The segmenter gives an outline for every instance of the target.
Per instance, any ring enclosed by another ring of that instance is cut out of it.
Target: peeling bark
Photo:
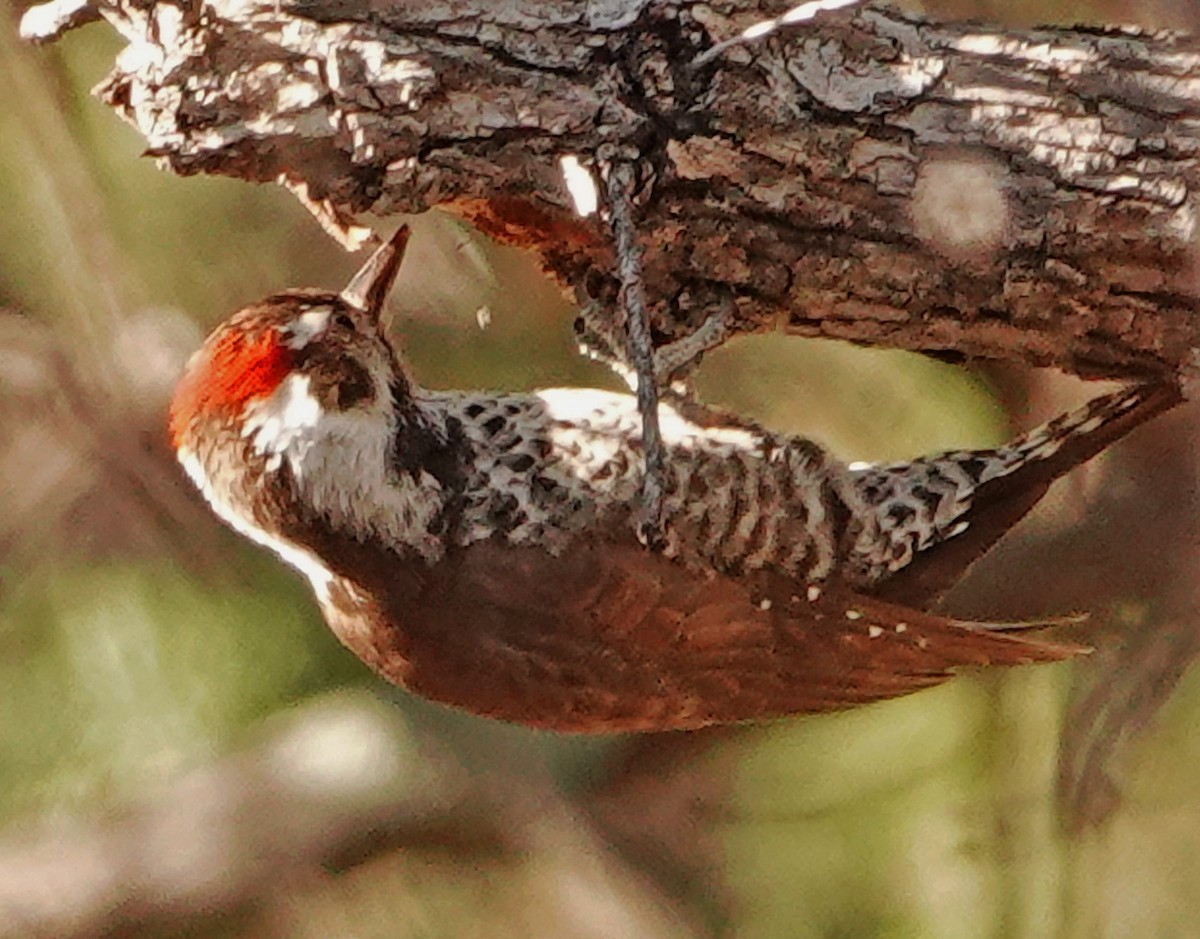
[[[1088,376],[1166,374],[1190,365],[1200,330],[1192,310],[1198,287],[1195,189],[1200,145],[1200,43],[1178,35],[1113,29],[1005,32],[973,25],[937,24],[877,4],[833,13],[730,48],[697,65],[697,56],[766,15],[754,0],[531,0],[496,4],[485,0],[307,0],[283,4],[222,0],[190,4],[62,0],[30,10],[23,28],[28,38],[47,39],[98,12],[130,41],[98,93],[146,137],[149,152],[179,174],[202,172],[284,182],[348,241],[361,214],[415,213],[436,206],[463,215],[496,239],[538,251],[546,270],[581,299],[616,305],[617,283],[608,228],[596,215],[581,217],[564,183],[560,159],[634,158],[642,169],[641,228],[656,341],[676,339],[730,300],[738,331],[785,330],[958,357],[990,357],[1053,365]]]

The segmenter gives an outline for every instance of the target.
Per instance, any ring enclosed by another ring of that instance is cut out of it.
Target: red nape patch
[[[192,422],[197,416],[225,412],[237,413],[249,401],[270,395],[286,377],[292,366],[292,351],[280,344],[276,330],[264,329],[251,336],[237,329],[225,328],[206,343],[177,386],[170,410],[169,428],[173,446],[179,448]]]

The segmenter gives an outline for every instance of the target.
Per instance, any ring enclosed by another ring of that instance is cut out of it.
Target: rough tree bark
[[[764,0],[530,0],[498,4],[482,0],[211,0],[200,2],[57,0],[27,13],[23,34],[40,41],[101,15],[129,41],[99,94],[147,137],[147,151],[180,174],[204,172],[286,184],[348,242],[363,214],[411,213],[437,206],[466,217],[495,238],[538,251],[546,270],[583,300],[615,303],[611,240],[597,216],[581,216],[563,177],[563,157],[593,168],[597,159],[632,158],[642,167],[641,226],[657,342],[677,338],[724,305],[740,332],[775,328],[960,357],[991,357],[1057,366],[1086,376],[1163,374],[1188,366],[1200,340],[1193,304],[1200,284],[1194,190],[1200,173],[1200,44],[1181,36],[1109,28],[1004,32],[972,25],[938,24],[876,4],[832,13],[704,57],[707,49],[780,10]]]

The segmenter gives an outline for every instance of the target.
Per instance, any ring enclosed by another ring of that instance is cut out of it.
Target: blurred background
[[[16,40],[19,6],[0,0],[0,88],[0,519],[0,936],[391,937],[1052,937],[1195,936],[1200,918],[1200,676],[1187,669],[1199,645],[1195,409],[1159,420],[1063,483],[951,598],[956,612],[1006,618],[1089,611],[1079,635],[1100,649],[1083,663],[965,676],[935,691],[845,714],[705,734],[581,740],[488,723],[417,701],[375,679],[328,634],[302,581],[218,525],[185,483],[165,447],[164,405],[183,363],[209,328],[238,306],[287,285],[340,286],[355,266],[283,189],[158,173],[130,129],[88,95],[121,46],[109,28],[96,24],[37,50]],[[949,447],[990,445],[1101,390],[1054,374],[1002,368],[971,372],[903,354],[776,337],[735,341],[705,361],[701,392],[779,428],[816,437],[846,459],[893,459]],[[393,305],[395,333],[420,381],[431,386],[526,388],[614,381],[573,353],[570,308],[525,255],[496,248],[448,215],[421,216]],[[1186,28],[1200,23],[1190,2],[945,2],[927,4],[931,15],[1009,22],[1125,22]]]

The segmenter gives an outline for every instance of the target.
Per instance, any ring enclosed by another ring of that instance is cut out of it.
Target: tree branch
[[[45,40],[97,11],[130,41],[99,94],[146,137],[148,152],[180,174],[203,172],[284,182],[350,241],[361,213],[420,212],[435,205],[460,214],[499,240],[537,250],[548,272],[584,299],[615,305],[618,289],[610,238],[597,217],[579,217],[559,169],[565,155],[587,164],[601,147],[638,161],[648,178],[640,211],[646,276],[657,342],[675,340],[732,297],[736,331],[774,328],[941,354],[1015,359],[1097,376],[1164,373],[1186,366],[1197,346],[1196,155],[1200,140],[1200,46],[1188,37],[1114,29],[1005,32],[962,24],[937,24],[878,5],[833,12],[701,59],[705,52],[768,14],[751,0],[565,0],[494,3],[489,0],[308,0],[286,3],[222,0],[191,4],[65,0],[29,11],[25,36]]]

